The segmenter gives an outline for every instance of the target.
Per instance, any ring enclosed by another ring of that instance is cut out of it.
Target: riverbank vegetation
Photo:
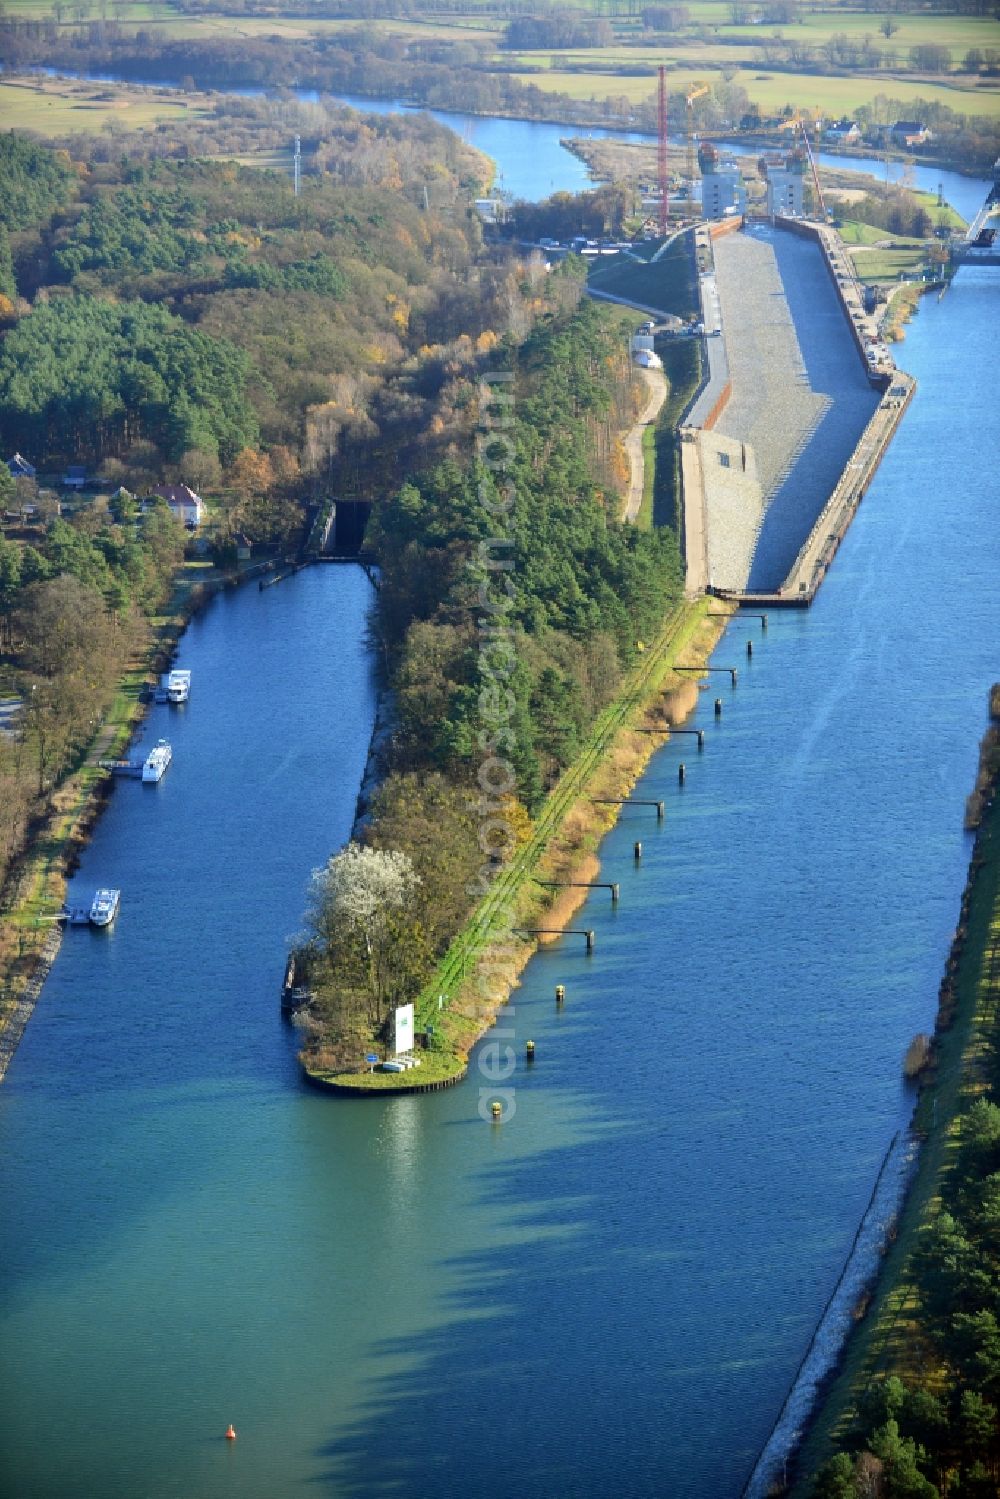
[[[669,529],[644,532],[618,522],[619,492],[625,481],[619,435],[629,425],[643,391],[634,388],[619,315],[579,300],[582,272],[571,259],[552,273],[544,289],[543,311],[523,341],[504,346],[513,412],[501,475],[481,460],[439,463],[376,504],[367,540],[382,568],[376,624],[392,668],[396,728],[364,839],[372,846],[406,856],[420,879],[419,930],[411,923],[406,940],[409,1000],[415,998],[473,904],[512,852],[531,836],[531,820],[565,769],[577,759],[597,718],[616,696],[643,640],[654,638],[682,592],[682,569],[677,538]],[[498,691],[479,646],[482,621],[477,599],[489,584],[489,550],[501,510],[505,510],[502,547],[510,669],[505,673],[503,751],[512,773],[499,801],[513,844],[483,870],[476,776]],[[327,1072],[358,1064],[356,1029],[344,1018],[363,1009],[364,994],[350,995],[336,941],[311,945],[314,984],[322,995],[306,1054],[312,1068]]]
[[[0,146],[21,200],[8,216],[10,307],[0,346],[0,451],[25,453],[39,474],[12,480],[19,501],[3,542],[5,671],[21,720],[4,753],[43,767],[7,842],[12,853],[92,736],[116,679],[141,648],[145,620],[159,607],[184,547],[222,558],[238,526],[241,544],[286,545],[304,532],[305,513],[331,494],[374,502],[368,545],[382,572],[376,629],[395,692],[397,723],[365,841],[369,849],[409,860],[420,896],[393,918],[409,960],[398,967],[405,992],[418,990],[469,911],[481,877],[476,823],[466,804],[474,786],[485,684],[473,600],[490,575],[485,556],[506,485],[518,494],[505,545],[518,583],[510,621],[516,653],[508,752],[515,776],[503,802],[517,841],[623,681],[642,640],[653,637],[681,591],[678,541],[670,530],[640,533],[617,522],[626,465],[620,440],[640,400],[627,355],[628,316],[581,302],[585,268],[572,258],[554,270],[503,245],[486,248],[469,200],[487,176],[483,160],[430,121],[372,120],[325,107],[311,111],[310,172],[297,198],[286,175],[221,162],[107,155],[98,142],[54,151],[9,135]],[[513,375],[517,416],[503,477],[475,458],[481,377]],[[79,649],[51,665],[73,678],[38,691],[26,612],[52,595],[60,618],[80,620]],[[309,950],[320,1000],[341,1022],[373,975],[329,951],[330,927],[314,929]],[[206,537],[191,541],[162,505],[137,503],[162,479],[197,484],[209,501]],[[302,105],[251,100],[237,110],[249,137],[303,121]],[[51,489],[68,463],[82,464],[111,499],[85,496],[65,508]],[[95,696],[74,697],[76,675],[108,662]],[[41,714],[51,701],[60,732]],[[381,1012],[363,1018],[375,1035]]]
[[[846,1355],[845,1370],[805,1450],[806,1469],[832,1435],[836,1451],[800,1490],[821,1499],[860,1499],[871,1494],[918,1499],[985,1499],[996,1494],[1000,1463],[1000,1342],[996,1320],[1000,1281],[1000,1233],[996,1202],[1000,1179],[1000,807],[997,799],[996,727],[986,737],[977,786],[980,824],[954,947],[942,987],[937,1027],[914,1124],[924,1141],[920,1166],[865,1323]]]
[[[485,256],[470,199],[490,170],[482,158],[430,121],[365,122],[341,109],[311,114],[324,131],[312,154],[333,168],[307,180],[298,199],[286,175],[203,161],[166,162],[120,151],[110,163],[97,148],[52,150],[13,134],[0,136],[0,588],[0,879],[12,930],[26,900],[31,922],[51,918],[59,903],[58,882],[45,877],[46,910],[17,873],[17,861],[32,838],[46,845],[45,869],[53,874],[72,853],[70,834],[98,780],[96,757],[123,747],[167,619],[183,616],[190,578],[212,576],[210,557],[231,566],[239,546],[281,550],[303,534],[307,515],[331,492],[366,497],[414,467],[435,462],[466,430],[458,381],[520,316],[531,295],[517,256]],[[202,535],[195,538],[151,492],[166,480],[197,486],[209,503]],[[247,135],[271,128],[270,107],[252,105],[242,116]],[[67,497],[61,475],[72,464],[86,488]],[[22,929],[17,956],[28,962],[35,934]],[[5,464],[17,452],[16,478]]]

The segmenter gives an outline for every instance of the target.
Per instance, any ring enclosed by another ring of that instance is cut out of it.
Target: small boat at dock
[[[166,739],[160,739],[148,755],[142,767],[141,779],[145,783],[155,783],[159,781],[172,760],[172,747]]]
[[[96,892],[90,910],[89,920],[92,925],[100,927],[106,927],[112,924],[118,913],[120,905],[120,890],[109,887],[101,887]]]
[[[186,702],[190,693],[191,675],[190,670],[175,670],[170,671],[167,675],[167,700],[171,703],[176,704]]]
[[[288,960],[281,992],[281,1010],[283,1014],[290,1015],[308,1007],[313,1003],[315,996],[310,986],[304,981],[304,975],[296,972],[297,965],[295,955],[291,954]]]
[[[174,669],[161,675],[160,680],[154,690],[154,700],[158,703],[166,703],[179,704],[187,701],[190,692],[191,676],[190,670],[182,669]]]

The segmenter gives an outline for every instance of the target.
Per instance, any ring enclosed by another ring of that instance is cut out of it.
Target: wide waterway
[[[649,144],[653,137],[641,133],[569,124],[474,115],[428,109],[429,114],[498,164],[497,185],[514,198],[536,201],[556,191],[576,192],[594,185],[585,164],[561,143],[573,137],[608,138]],[[970,222],[981,205],[989,185],[931,165],[910,164],[914,185],[924,191],[942,191],[946,199]],[[816,151],[816,160],[822,165],[872,174],[880,181],[899,181],[908,165],[902,161]],[[378,115],[417,112],[402,99],[382,99],[360,95],[328,95],[312,89],[290,90],[304,103],[325,99],[345,104],[360,112]],[[55,76],[81,77],[92,81],[133,83],[159,89],[182,86],[175,81],[123,77],[115,72],[75,72],[65,69],[46,68],[36,70]],[[724,149],[732,154],[758,156],[762,148],[760,142],[743,144],[724,142]],[[246,97],[263,97],[270,91],[251,86],[218,91]]]
[[[479,1118],[479,1079],[434,1096],[342,1104],[304,1090],[276,1004],[284,942],[297,925],[308,873],[348,832],[374,705],[363,641],[369,586],[352,568],[314,568],[273,589],[223,595],[188,631],[179,661],[195,673],[186,710],[154,709],[145,737],[169,732],[176,759],[159,787],[119,786],[78,873],[78,889],[112,881],[125,891],[115,932],[70,931],[0,1095],[0,1494],[3,1499],[284,1499],[297,1494],[479,1497],[502,1485],[521,1499],[662,1495],[680,1499],[736,1499],[842,1264],[887,1143],[910,1109],[899,1062],[913,1031],[928,1027],[969,854],[961,824],[989,682],[997,676],[998,432],[991,377],[1000,280],[964,270],[943,302],[927,301],[903,348],[919,392],[811,611],[732,628],[716,659],[741,666],[739,687],[703,699],[704,755],[681,739],[654,758],[639,794],[667,800],[666,823],[630,812],[604,844],[604,870],[623,887],[616,915],[602,896],[583,912],[599,939],[591,959],[569,938],[531,963],[511,1017],[519,1053],[532,1035],[539,1061],[516,1075],[516,1115],[500,1129]],[[556,981],[569,989],[563,1014],[551,1001]]]

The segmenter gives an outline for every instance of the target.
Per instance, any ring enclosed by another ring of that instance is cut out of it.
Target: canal
[[[124,909],[112,935],[70,931],[0,1095],[0,1496],[4,1499],[291,1499],[295,1494],[467,1498],[505,1487],[520,1498],[736,1499],[837,1277],[887,1144],[910,1110],[899,1064],[912,1032],[929,1026],[969,854],[961,823],[989,682],[997,676],[997,419],[991,377],[1000,285],[990,272],[964,270],[943,302],[927,300],[903,347],[919,393],[811,612],[776,615],[745,661],[746,624],[731,629],[715,658],[741,667],[718,722],[704,699],[705,754],[670,745],[652,761],[640,794],[667,800],[666,823],[629,813],[603,846],[604,877],[622,882],[618,912],[596,899],[584,914],[599,940],[590,960],[567,938],[531,963],[511,1015],[519,1053],[531,1035],[539,1061],[516,1076],[516,1115],[500,1129],[478,1118],[478,1080],[430,1097],[341,1104],[303,1090],[276,1003],[284,947],[300,918],[308,872],[348,835],[374,707],[364,642],[369,584],[352,568],[314,568],[273,589],[222,595],[186,633],[179,663],[194,671],[189,707],[153,710],[145,737],[169,732],[175,760],[160,786],[119,785],[83,861],[77,884],[120,883]],[[568,986],[562,1013],[552,1003],[555,982]]]

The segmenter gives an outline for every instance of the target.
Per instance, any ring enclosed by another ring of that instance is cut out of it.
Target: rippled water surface
[[[315,568],[271,590],[224,595],[189,631],[180,659],[195,675],[187,710],[154,709],[146,737],[169,731],[176,758],[160,787],[118,786],[77,879],[122,885],[123,912],[111,936],[70,931],[0,1096],[0,1494],[5,1499],[283,1499],[295,1495],[487,1495],[736,1499],[846,1254],[888,1141],[909,1110],[899,1064],[910,1035],[929,1024],[969,853],[961,825],[990,680],[997,678],[998,436],[992,377],[1000,280],[965,270],[943,302],[927,301],[903,349],[920,391],[812,610],[734,626],[715,659],[741,667],[737,689],[716,677],[699,710],[708,746],[678,739],[654,759],[639,794],[667,800],[667,820],[629,811],[603,848],[605,877],[622,882],[616,914],[602,892],[583,913],[598,939],[590,960],[570,938],[532,962],[510,1018],[519,1057],[531,1035],[539,1061],[516,1074],[516,1115],[500,1129],[479,1119],[479,1079],[430,1098],[340,1104],[303,1090],[276,1006],[284,943],[298,923],[308,871],[347,835],[374,707],[363,642],[369,587],[359,571]],[[567,984],[565,1011],[553,1007],[554,983]]]

